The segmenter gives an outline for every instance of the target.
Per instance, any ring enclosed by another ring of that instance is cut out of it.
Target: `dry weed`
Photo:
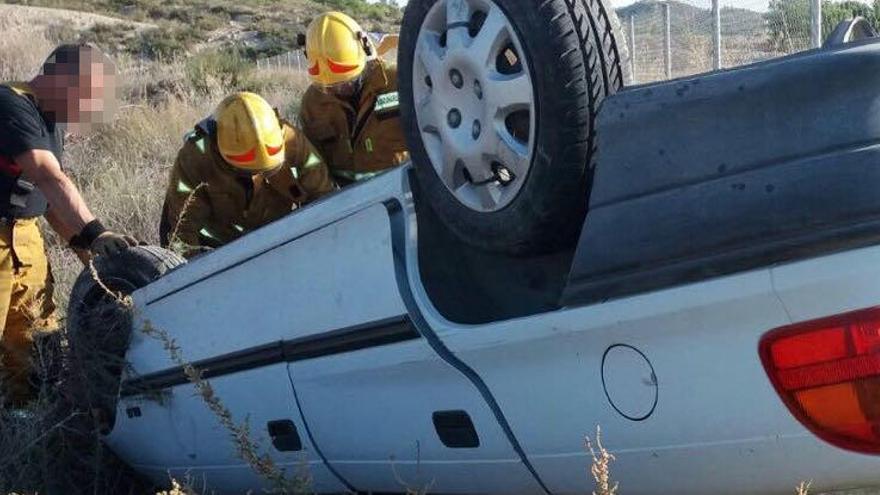
[[[240,424],[235,421],[231,412],[216,394],[210,383],[202,378],[201,371],[185,360],[181,349],[168,332],[157,328],[148,322],[144,322],[141,329],[142,333],[159,341],[174,363],[182,368],[189,381],[194,385],[196,392],[230,435],[239,457],[264,479],[272,484],[272,493],[295,494],[308,492],[308,480],[297,476],[289,479],[283,470],[277,466],[268,454],[260,452],[260,447],[252,438],[247,422]]]
[[[176,219],[175,224],[168,238],[168,249],[182,256],[195,252],[202,248],[188,244],[179,237],[180,229],[194,203],[196,194],[208,185],[203,182],[197,185],[188,195],[181,208],[181,211]]]
[[[156,493],[156,495],[200,495],[200,492],[191,486],[190,480],[186,480],[182,483],[176,479],[172,478],[171,483],[172,487],[168,490],[164,490]]]
[[[79,393],[70,371],[75,367],[74,358],[66,352],[66,334],[62,331],[36,335],[35,356],[37,398],[27,406],[17,409],[0,409],[0,492],[87,494],[144,492],[148,486],[110,452],[100,441],[99,426],[92,415],[81,411],[75,406]]]
[[[616,458],[604,448],[601,441],[601,429],[597,425],[596,432],[596,444],[595,449],[589,437],[585,438],[586,446],[590,453],[592,458],[590,473],[596,484],[598,491],[592,491],[593,495],[616,495],[619,486],[617,482],[612,482],[611,473],[611,465]]]

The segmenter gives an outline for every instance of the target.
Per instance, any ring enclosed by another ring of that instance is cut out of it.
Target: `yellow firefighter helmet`
[[[217,144],[221,155],[227,163],[237,169],[253,173],[259,173],[274,170],[283,164],[285,156],[285,146],[282,127],[277,114],[270,104],[257,94],[246,92],[240,92],[225,98],[217,108],[214,115],[217,131]]]
[[[314,19],[309,26],[306,36],[306,54],[309,64],[309,75],[314,83],[324,86],[330,86],[353,81],[363,73],[368,60],[373,54],[372,42],[354,19],[340,12],[327,12]]]

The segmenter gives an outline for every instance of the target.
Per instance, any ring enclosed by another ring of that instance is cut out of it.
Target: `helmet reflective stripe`
[[[233,227],[240,232],[244,232],[245,228],[241,226],[236,224],[233,224]]]
[[[295,167],[291,167],[290,169],[294,179],[299,179],[299,173],[297,168]]]
[[[178,183],[177,188],[177,192],[180,193],[189,193],[193,191],[193,189],[184,182],[181,179]]]
[[[321,158],[312,152],[309,156],[305,164],[304,163],[304,168],[312,168],[321,164],[322,162]]]
[[[199,234],[207,238],[219,241],[219,239],[209,231],[205,228],[202,228],[199,232]]]

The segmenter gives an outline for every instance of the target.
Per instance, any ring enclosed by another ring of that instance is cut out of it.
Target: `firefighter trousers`
[[[54,318],[53,281],[37,219],[21,219],[12,223],[4,222],[0,227],[0,325],[0,376],[2,383],[0,398],[6,403],[23,404],[33,397],[35,392],[31,383],[33,337],[36,332],[55,330],[56,323]]]

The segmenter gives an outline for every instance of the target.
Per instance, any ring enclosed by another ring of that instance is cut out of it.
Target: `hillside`
[[[367,4],[364,0],[286,0],[282,3],[263,0],[79,0],[12,0],[3,3],[74,10],[92,14],[99,14],[130,22],[147,23],[156,27],[135,33],[123,23],[110,21],[97,23],[87,28],[81,39],[94,42],[113,52],[127,52],[144,57],[164,59],[207,47],[236,46],[250,57],[269,56],[294,48],[297,34],[303,32],[310,21],[316,14],[329,9],[342,10],[359,20],[366,30],[377,32],[396,31],[402,16],[399,10],[391,6]]]

